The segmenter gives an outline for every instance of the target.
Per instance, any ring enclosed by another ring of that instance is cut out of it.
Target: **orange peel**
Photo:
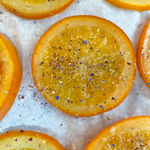
[[[18,93],[21,82],[22,74],[22,69],[21,65],[16,48],[14,46],[10,40],[5,35],[0,32],[0,120],[4,117],[9,110],[13,104],[15,100],[17,93]]]
[[[126,119],[120,121],[108,127],[103,130],[86,146],[85,150],[104,150],[108,149],[111,150],[118,149],[122,150],[123,149],[127,149],[131,150],[132,149],[137,150],[146,149],[150,149],[150,143],[149,145],[150,137],[150,128],[149,130],[150,122],[150,117],[148,116],[136,116],[138,117],[133,117]]]
[[[75,0],[1,0],[2,5],[8,10],[14,14],[20,17],[27,19],[42,19],[53,16],[57,14],[62,12],[63,11],[72,4]]]
[[[22,130],[18,131],[9,131],[5,133],[1,134],[0,135],[0,149],[7,150],[38,150],[65,150],[61,144],[53,138],[45,134],[34,131],[29,131]]]
[[[52,105],[66,113],[71,115],[84,117],[93,116],[110,110],[116,107],[123,101],[130,91],[133,85],[136,71],[136,59],[133,46],[126,34],[117,26],[107,20],[93,16],[73,16],[61,20],[48,29],[48,30],[41,38],[35,48],[32,59],[32,73],[35,84],[41,93]]]
[[[150,19],[145,26],[143,30],[138,43],[137,51],[136,55],[137,53],[137,64],[139,72],[142,78],[149,88],[150,86],[150,36],[149,38],[150,32]]]
[[[140,11],[150,10],[150,0],[104,0],[118,7],[128,9]]]

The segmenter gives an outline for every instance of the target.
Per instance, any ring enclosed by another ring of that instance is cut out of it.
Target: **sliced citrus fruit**
[[[16,15],[20,17],[22,17],[28,19],[42,19],[48,17],[50,17],[63,11],[72,4],[75,0],[1,0],[2,5],[11,12]]]
[[[75,16],[73,17],[69,17],[62,20],[53,25],[40,39],[34,51],[32,61],[32,73],[35,84],[43,96],[53,105],[64,112],[68,114],[79,116],[92,116],[109,110],[120,104],[125,98],[129,92],[134,82],[136,68],[135,67],[135,53],[132,44],[124,32],[118,27],[112,23],[104,19],[92,16]]]
[[[150,19],[145,26],[140,37],[137,49],[137,63],[138,69],[142,78],[149,87],[150,87]]]
[[[0,135],[0,149],[3,150],[65,150],[61,144],[53,138],[45,134],[37,132],[31,131],[27,131],[22,130],[18,131],[14,131],[8,132],[1,134]]]
[[[12,106],[14,102],[20,86],[22,75],[22,69],[21,65],[16,49],[13,45],[11,41],[4,35],[0,32],[0,120],[4,117],[11,107]]]
[[[111,126],[106,128],[102,131],[86,146],[85,150],[146,150],[150,149],[150,117],[148,116],[136,116],[138,117],[134,117],[126,119],[125,119],[116,123]]]
[[[104,0],[112,4],[117,6],[118,7],[125,8],[126,9],[137,10],[142,11],[146,10],[150,10],[150,0]]]

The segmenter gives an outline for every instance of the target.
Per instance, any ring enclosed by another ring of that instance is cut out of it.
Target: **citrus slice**
[[[150,149],[150,117],[148,116],[136,116],[138,117],[134,117],[126,119],[125,119],[116,123],[111,126],[106,128],[102,131],[86,146],[85,150],[146,150]]]
[[[8,132],[1,134],[0,135],[0,149],[3,150],[65,150],[61,144],[53,138],[45,134],[37,132],[31,131],[27,131],[22,130],[18,131],[14,131]]]
[[[15,98],[18,92],[20,86],[22,75],[22,69],[18,55],[16,49],[8,38],[0,32],[0,120],[4,117],[9,110],[13,104],[15,100]]]
[[[139,72],[142,78],[149,87],[150,87],[150,19],[145,26],[140,37],[137,49],[137,64]]]
[[[23,18],[30,19],[42,19],[48,17],[50,17],[54,15],[62,12],[63,11],[72,4],[75,0],[1,0],[2,5],[11,12],[16,15]]]
[[[146,10],[150,10],[150,0],[104,0],[112,4],[117,6],[118,7],[125,8],[126,9],[137,10],[142,11]]]
[[[135,67],[135,53],[132,44],[124,32],[118,27],[112,23],[104,19],[92,16],[75,16],[73,17],[69,17],[62,20],[53,25],[40,39],[34,51],[32,61],[32,73],[35,84],[43,96],[53,105],[64,112],[75,116],[92,116],[109,110],[120,104],[128,94],[134,82],[136,68]]]

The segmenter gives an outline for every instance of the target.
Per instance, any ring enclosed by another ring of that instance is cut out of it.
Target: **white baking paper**
[[[27,130],[39,131],[47,134],[53,137],[59,141],[67,150],[84,150],[86,145],[101,131],[105,128],[120,120],[130,117],[140,115],[150,115],[150,90],[142,80],[138,72],[136,77],[134,86],[129,94],[122,104],[121,104],[116,108],[110,111],[100,115],[92,117],[83,118],[71,116],[64,113],[54,107],[45,100],[40,94],[36,88],[33,81],[31,71],[31,64],[32,54],[37,43],[41,36],[55,23],[59,20],[63,18],[68,16],[79,15],[92,15],[101,17],[111,21],[120,27],[125,32],[132,42],[136,51],[138,41],[143,28],[146,23],[150,18],[150,11],[140,12],[130,10],[126,10],[118,8],[110,4],[103,0],[76,0],[69,8],[62,13],[46,19],[40,20],[26,20],[18,17],[14,15],[9,12],[0,4],[0,10],[3,14],[0,14],[0,31],[8,36],[12,41],[16,47],[18,51],[19,55],[23,68],[23,76],[21,85],[20,90],[17,97],[15,102],[11,109],[0,123],[0,132],[19,128]]]

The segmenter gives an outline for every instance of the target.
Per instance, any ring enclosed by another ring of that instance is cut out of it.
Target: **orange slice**
[[[22,69],[18,55],[16,49],[13,45],[11,41],[4,35],[0,32],[0,120],[4,117],[9,110],[13,104],[15,100],[15,98],[18,92],[20,86],[22,75]]]
[[[92,16],[76,16],[72,17],[69,17],[62,20],[53,25],[40,39],[34,51],[32,61],[32,73],[35,84],[43,96],[53,105],[64,112],[75,116],[91,116],[99,114],[114,108],[123,101],[130,91],[134,82],[136,68],[135,67],[135,54],[133,46],[128,38],[121,29],[112,23],[104,19]]]
[[[146,10],[150,10],[150,0],[105,0],[108,2],[112,4],[117,6],[118,7],[125,8],[126,9],[137,10],[142,11]]]
[[[65,150],[61,144],[53,138],[45,134],[37,132],[29,131],[19,130],[21,131],[14,131],[8,132],[1,134],[0,135],[0,149],[3,150]]]
[[[1,0],[2,5],[11,12],[16,15],[20,17],[22,17],[28,19],[42,19],[48,17],[50,17],[54,15],[62,12],[63,11],[72,4],[75,0]]]
[[[149,87],[150,87],[150,19],[145,26],[140,37],[137,49],[137,63],[138,69],[142,78]]]
[[[111,126],[106,128],[102,131],[86,146],[85,150],[146,150],[150,149],[150,117],[148,116],[136,116],[138,117],[134,117],[126,119],[125,119],[116,123]]]

